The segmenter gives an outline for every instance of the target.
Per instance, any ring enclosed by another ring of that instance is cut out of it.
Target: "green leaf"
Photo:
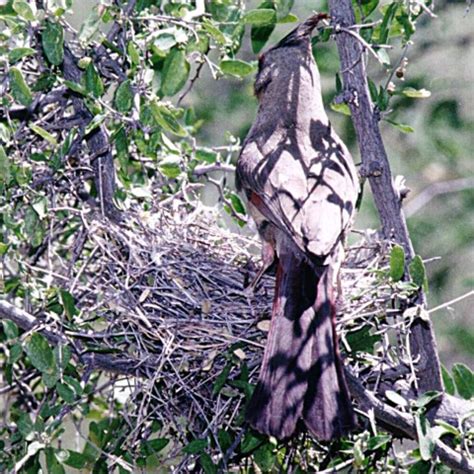
[[[419,413],[415,415],[415,423],[419,445],[419,449],[421,458],[426,461],[430,460],[432,456],[434,450],[435,444],[433,437],[431,428],[427,419],[424,415]]]
[[[75,307],[74,298],[68,291],[61,289],[60,288],[60,293],[62,304],[67,315],[69,319],[73,318],[75,315],[79,314],[79,310]]]
[[[371,451],[375,451],[384,446],[389,442],[391,441],[391,436],[385,435],[377,435],[370,438],[367,443],[367,449]]]
[[[413,407],[420,408],[427,406],[433,401],[437,399],[442,396],[442,392],[436,391],[427,391],[422,395],[415,401],[412,404]]]
[[[33,21],[35,20],[35,16],[33,11],[30,5],[29,5],[27,1],[21,0],[14,0],[12,6],[15,11],[19,16],[28,21]]]
[[[276,461],[275,448],[271,443],[266,443],[260,447],[254,452],[253,457],[258,467],[264,472],[271,472],[274,466]]]
[[[455,395],[455,385],[454,380],[451,376],[449,372],[444,365],[441,365],[442,378],[443,380],[444,387],[446,391],[449,395]]]
[[[419,255],[415,255],[409,266],[409,270],[410,276],[412,280],[418,287],[423,288],[426,292],[428,288],[428,283],[424,263]]]
[[[248,432],[245,436],[241,444],[241,449],[240,449],[242,454],[246,454],[250,453],[260,446],[265,440],[265,439],[262,435],[250,432]]]
[[[163,69],[161,73],[161,86],[160,91],[163,96],[173,96],[183,88],[189,76],[190,66],[186,58],[185,52],[181,49],[173,48],[167,56],[164,62]]]
[[[390,276],[392,280],[396,282],[402,279],[404,274],[405,256],[404,248],[399,245],[394,245],[391,251],[390,258]]]
[[[11,91],[12,95],[16,102],[22,105],[27,106],[31,105],[33,99],[31,91],[26,82],[23,76],[21,71],[16,67],[12,67],[9,72],[10,86]]]
[[[55,453],[56,450],[53,448],[46,448],[45,453],[47,469],[48,474],[65,474],[65,470],[64,468],[56,456]]]
[[[228,363],[217,377],[213,387],[213,395],[215,395],[219,393],[223,387],[230,373],[231,368],[231,364],[229,363]]]
[[[199,459],[199,463],[203,469],[204,473],[207,474],[216,474],[218,473],[218,469],[217,465],[215,465],[208,453],[202,453]]]
[[[299,20],[297,16],[291,13],[277,20],[278,24],[285,24],[298,22]]]
[[[133,104],[133,93],[131,88],[131,84],[130,80],[124,80],[118,87],[115,93],[114,103],[117,110],[122,113],[126,113],[132,108]]]
[[[268,9],[261,8],[257,9],[250,10],[246,13],[245,13],[242,19],[245,24],[258,25],[258,26],[272,24],[276,23],[276,13],[274,9],[266,8]]]
[[[379,42],[381,44],[386,44],[389,36],[390,28],[392,22],[397,9],[399,5],[396,1],[395,3],[390,4],[386,10],[382,22],[380,29]]]
[[[6,320],[2,320],[3,331],[7,339],[15,339],[18,337],[19,333],[18,326],[12,321]]]
[[[80,94],[85,96],[87,95],[87,91],[83,86],[72,81],[66,80],[64,82],[67,87],[73,91]]]
[[[252,50],[256,55],[262,50],[274,30],[276,23],[272,23],[268,25],[254,26],[251,27],[251,38]],[[274,9],[274,4],[273,0],[266,0],[259,5],[259,9]]]
[[[365,326],[359,330],[353,332],[347,333],[347,342],[348,342],[352,352],[364,352],[373,353],[375,343],[381,339],[381,335],[370,335],[370,326]]]
[[[452,373],[456,388],[460,396],[466,399],[471,399],[474,395],[474,373],[465,365],[461,363],[458,363],[453,366]]]
[[[247,62],[240,60],[223,60],[220,64],[220,68],[223,73],[241,78],[246,76],[254,71],[254,66]]]
[[[198,148],[197,150],[196,148],[195,156],[197,160],[206,162],[207,163],[212,164],[216,162],[218,155],[218,154],[210,149],[202,148]]]
[[[186,131],[179,123],[175,118],[172,112],[165,106],[154,101],[150,105],[150,109],[156,122],[166,131],[170,132],[178,136],[183,137],[187,135]]]
[[[182,452],[186,454],[196,454],[204,452],[205,448],[209,445],[207,439],[196,439],[192,441],[182,449]]]
[[[334,112],[340,113],[347,116],[351,116],[351,112],[349,107],[348,104],[344,103],[339,103],[331,102],[330,107]]]
[[[379,3],[379,0],[362,0],[360,4],[362,9],[362,11],[365,17],[368,17],[377,7]]]
[[[231,446],[233,441],[232,437],[229,432],[224,430],[225,429],[219,429],[217,437],[218,437],[218,441],[221,451],[225,453]]]
[[[400,92],[404,95],[411,98],[416,98],[421,99],[428,98],[431,96],[431,92],[425,89],[416,89],[412,87],[406,87]]]
[[[91,93],[94,97],[98,98],[102,96],[104,92],[104,86],[102,81],[97,71],[94,66],[91,60],[87,66],[85,72],[85,87],[87,92]]]
[[[7,184],[9,183],[10,179],[10,168],[9,159],[6,153],[4,148],[1,144],[0,146],[0,183]]]
[[[414,128],[406,124],[401,124],[393,121],[389,119],[385,119],[385,121],[386,121],[402,132],[405,133],[412,133],[414,132]]]
[[[71,450],[63,450],[58,453],[58,457],[62,463],[67,465],[76,469],[82,469],[86,467],[89,462],[89,458],[85,455],[81,453]]]
[[[390,58],[386,49],[382,48],[381,48],[377,50],[376,53],[382,63],[386,65],[390,65]]]
[[[246,215],[246,210],[240,198],[237,194],[233,193],[232,193],[228,196],[236,212],[243,215]]]
[[[22,435],[23,437],[27,437],[34,429],[34,425],[31,419],[29,414],[25,412],[21,412],[23,413],[20,413],[19,418],[17,422],[17,426],[19,431]]]
[[[18,47],[20,48],[15,48],[9,51],[8,53],[8,57],[10,64],[13,64],[17,62],[23,58],[29,56],[33,55],[37,52],[33,49],[28,47]]]
[[[127,46],[127,50],[128,56],[130,61],[133,66],[136,66],[140,64],[140,53],[136,45],[131,41],[130,41]]]
[[[170,440],[165,438],[158,438],[151,440],[145,441],[141,443],[140,448],[141,452],[146,456],[152,455],[162,450],[169,444]]]
[[[32,365],[41,372],[49,373],[53,373],[55,369],[54,358],[53,352],[48,342],[45,337],[38,333],[33,333],[27,341],[26,346],[26,352]]]
[[[44,52],[49,62],[54,65],[59,65],[63,62],[64,54],[64,34],[63,27],[59,23],[47,22],[45,28],[42,33],[42,44]]]
[[[290,12],[293,7],[294,3],[294,0],[272,0],[272,2],[271,3],[275,5],[277,12],[277,17],[280,23],[282,19],[283,19],[289,16],[290,16]],[[260,5],[260,8],[264,8],[263,5]]]
[[[171,179],[177,178],[181,173],[181,156],[169,156],[160,161],[159,166],[160,171],[167,177]]]
[[[56,390],[58,394],[65,402],[69,404],[73,404],[75,400],[75,392],[67,385],[63,383],[58,382],[56,385]]]
[[[29,128],[34,132],[40,136],[54,146],[58,144],[55,137],[47,131],[41,127],[37,125],[32,123],[33,124],[29,124]]]
[[[228,42],[228,41],[226,37],[222,31],[210,20],[206,18],[202,21],[202,26],[205,31],[220,45],[225,46]]]

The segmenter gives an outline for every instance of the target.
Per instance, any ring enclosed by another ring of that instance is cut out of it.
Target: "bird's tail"
[[[335,329],[335,310],[333,285],[330,267],[316,267],[290,253],[279,257],[271,324],[258,383],[247,410],[247,420],[257,431],[283,439],[293,434],[299,419],[303,419],[308,429],[319,439],[327,440],[341,436],[354,426],[354,416],[338,350]]]

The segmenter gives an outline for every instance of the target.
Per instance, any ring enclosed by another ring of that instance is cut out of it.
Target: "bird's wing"
[[[245,145],[239,159],[238,173],[242,187],[257,194],[263,203],[261,211],[269,221],[281,230],[305,253],[320,257],[329,255],[340,240],[352,217],[358,191],[358,185],[352,160],[347,149],[337,135],[333,133],[321,139],[316,149],[311,145],[300,145],[296,150],[286,136],[276,147],[270,141],[259,146],[256,141],[249,140]]]

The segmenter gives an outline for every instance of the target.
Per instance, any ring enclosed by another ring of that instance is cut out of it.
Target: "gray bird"
[[[338,349],[335,328],[336,281],[343,256],[343,242],[352,220],[359,189],[357,174],[349,151],[331,126],[323,105],[319,72],[311,51],[311,32],[326,14],[315,14],[300,25],[275,46],[261,55],[254,90],[260,104],[257,116],[244,142],[237,164],[237,187],[247,195],[249,212],[256,223],[262,242],[263,267],[257,278],[273,264],[277,264],[275,293],[271,324],[258,383],[247,410],[247,420],[258,431],[282,439],[292,436],[300,419],[318,439],[327,440],[338,437],[354,428],[354,415]]]

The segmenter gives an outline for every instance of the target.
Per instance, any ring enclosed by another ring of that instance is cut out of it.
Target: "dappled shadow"
[[[353,425],[353,415],[337,349],[334,322],[333,267],[338,267],[345,231],[350,223],[358,191],[358,183],[349,152],[332,128],[324,110],[319,85],[319,75],[310,50],[309,39],[295,41],[291,35],[261,57],[255,87],[260,104],[257,117],[244,143],[237,167],[237,186],[245,191],[249,200],[249,209],[264,240],[276,247],[278,260],[277,279],[271,326],[258,385],[248,410],[248,421],[260,431],[283,439],[292,434],[300,417],[304,419],[308,428],[323,440],[342,434]]]

